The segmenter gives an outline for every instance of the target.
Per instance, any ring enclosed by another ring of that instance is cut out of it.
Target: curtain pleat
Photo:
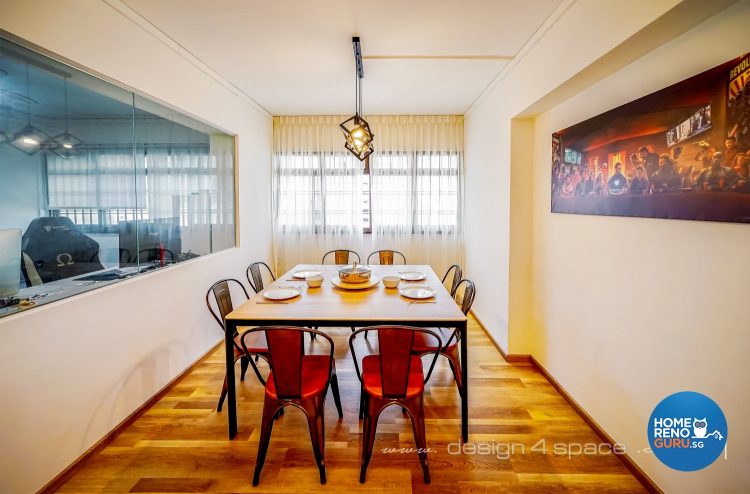
[[[273,180],[274,260],[279,273],[299,263],[317,263],[324,252],[334,249],[351,249],[360,252],[364,261],[369,252],[380,249],[392,249],[402,251],[410,264],[429,264],[441,274],[450,264],[463,262],[463,116],[366,116],[375,136],[375,151],[370,157],[370,175],[363,175],[364,165],[344,149],[344,138],[337,125],[348,116],[284,116],[274,118]],[[371,235],[363,235],[364,212],[369,198]]]

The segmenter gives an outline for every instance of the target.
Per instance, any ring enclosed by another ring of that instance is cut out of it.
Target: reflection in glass
[[[0,266],[10,266],[19,271],[3,270],[0,316],[95,288],[154,269],[235,246],[234,179],[234,138],[214,128],[137,95],[0,38],[0,232],[22,232],[21,247],[0,249]]]

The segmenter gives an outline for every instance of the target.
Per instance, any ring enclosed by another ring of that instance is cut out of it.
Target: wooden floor
[[[555,443],[573,452],[576,444],[602,442],[543,376],[530,365],[506,363],[473,318],[469,327],[470,357],[470,444],[475,454],[457,454],[460,429],[460,402],[449,368],[443,358],[428,386],[425,399],[431,485],[424,485],[416,453],[394,451],[414,446],[411,424],[394,406],[381,415],[374,452],[365,485],[359,484],[360,426],[357,415],[359,389],[347,342],[349,328],[327,330],[335,339],[338,374],[344,408],[344,420],[338,420],[330,393],[326,405],[326,448],[327,484],[321,487],[303,414],[292,407],[274,426],[270,448],[259,486],[253,489],[250,481],[256,456],[263,392],[251,370],[238,387],[239,433],[233,441],[227,439],[226,412],[217,413],[215,408],[224,373],[223,352],[220,348],[176,385],[169,393],[74,473],[58,492],[145,492],[301,493],[317,491],[338,492],[410,492],[455,493],[642,492],[646,491],[613,454],[577,455],[554,454]],[[540,440],[545,440],[546,453],[541,450]]]

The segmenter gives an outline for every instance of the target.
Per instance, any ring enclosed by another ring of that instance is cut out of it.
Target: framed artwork
[[[747,176],[750,159],[750,53],[651,94],[552,134],[552,189],[551,212],[556,213],[642,217],[750,223],[750,181]]]

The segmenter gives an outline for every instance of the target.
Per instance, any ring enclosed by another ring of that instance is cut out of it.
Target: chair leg
[[[331,388],[336,408],[337,408],[339,418],[341,419],[343,418],[343,414],[340,395],[338,384],[337,375],[334,371],[331,377]]]
[[[264,401],[263,412],[258,450],[258,454],[256,458],[256,464],[252,482],[253,486],[257,486],[259,482],[259,478],[264,465],[274,421],[274,417],[280,404],[278,401],[266,397]]]
[[[362,384],[361,383],[360,390],[360,395],[359,414],[359,418],[361,421],[364,417],[365,411],[365,392]]]
[[[248,363],[252,368],[257,378],[261,384],[265,386],[266,382],[265,380],[260,373],[259,369],[255,363],[260,356],[259,354],[256,354],[256,358],[254,362],[253,359],[248,359]]]
[[[240,381],[244,381],[245,376],[250,363],[250,357],[245,355],[241,357],[240,361],[241,365],[241,376]]]
[[[463,397],[463,386],[462,377],[461,366],[459,358],[457,345],[453,345],[455,346],[450,347],[443,353],[449,360],[450,366],[454,376],[454,379],[457,385],[460,397]]]
[[[217,407],[217,412],[221,412],[222,411],[223,403],[226,397],[228,389],[228,386],[226,374],[225,375],[222,388],[222,389]]]
[[[419,458],[423,471],[425,485],[430,483],[430,477],[428,464],[424,416],[423,396],[420,395],[409,400],[408,406],[411,417],[416,446]]]
[[[325,485],[326,481],[326,476],[324,456],[325,440],[324,411],[324,396],[320,396],[310,400],[307,400],[302,403],[308,423],[312,446],[317,465],[319,469],[320,483]]]
[[[365,395],[365,410],[364,414],[362,442],[363,446],[362,455],[360,477],[360,483],[364,483],[366,478],[366,473],[372,454],[376,432],[378,419],[382,408],[382,404],[380,400],[373,399],[370,395]]]

